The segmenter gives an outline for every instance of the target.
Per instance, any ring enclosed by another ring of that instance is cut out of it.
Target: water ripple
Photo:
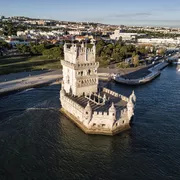
[[[112,137],[89,135],[85,134],[70,121],[59,112],[59,85],[30,90],[0,98],[0,179],[60,179],[64,180],[75,179],[92,180],[90,179],[107,180],[125,179],[132,180],[149,180],[153,179],[162,180],[178,180],[180,176],[180,166],[179,162],[180,156],[180,125],[179,121],[180,113],[178,110],[180,107],[180,77],[173,67],[169,67],[164,70],[159,78],[148,84],[136,87],[126,86],[114,83],[110,84],[111,88],[128,96],[134,89],[137,96],[137,104],[132,129],[116,136]]]

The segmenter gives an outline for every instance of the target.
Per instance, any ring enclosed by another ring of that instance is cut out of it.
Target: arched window
[[[81,71],[81,76],[83,76],[83,71]]]

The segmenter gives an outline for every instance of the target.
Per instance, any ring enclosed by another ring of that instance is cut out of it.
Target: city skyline
[[[105,0],[96,2],[95,0],[88,1],[78,0],[75,1],[71,0],[67,0],[64,2],[60,2],[57,0],[48,1],[46,0],[40,0],[38,1],[32,0],[29,2],[25,2],[22,0],[18,0],[15,4],[13,0],[1,2],[0,11],[1,15],[10,16],[24,16],[43,19],[50,19],[66,21],[89,22],[96,22],[108,24],[113,24],[118,25],[122,24],[126,25],[149,26],[161,26],[176,27],[180,27],[180,18],[179,20],[180,13],[179,9],[180,2],[177,0],[166,2],[161,1],[161,2],[153,0],[149,2],[138,0],[135,4],[132,0],[126,1],[120,1],[116,0],[108,1]]]

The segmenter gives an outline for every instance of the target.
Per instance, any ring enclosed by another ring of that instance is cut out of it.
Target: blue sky
[[[3,0],[0,4],[0,15],[11,16],[25,16],[37,18],[54,19],[58,20],[79,21],[84,21],[99,22],[104,23],[122,25],[120,24],[129,25],[140,25],[161,26],[180,27],[180,0],[173,0],[169,1],[165,0],[122,0],[60,0]]]

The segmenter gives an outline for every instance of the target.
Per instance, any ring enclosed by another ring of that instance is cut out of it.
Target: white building
[[[17,31],[17,36],[22,36],[26,35],[26,32],[22,31]]]
[[[71,35],[81,35],[82,34],[81,31],[69,31],[67,32]]]
[[[138,39],[137,42],[139,43],[143,43],[158,44],[179,44],[180,43],[180,39],[179,38],[175,39],[171,38],[140,38],[142,39]]]
[[[110,39],[115,40],[119,40],[120,37],[122,37],[122,40],[125,41],[133,41],[137,39],[135,38],[139,35],[136,33],[122,33],[121,30],[116,30],[115,29],[114,34],[110,35]]]
[[[95,61],[96,48],[94,44],[90,50],[82,44],[80,47],[75,44],[64,44],[64,54],[65,56],[61,63],[63,67],[63,80],[62,87],[60,93],[60,99],[62,107],[61,111],[74,122],[83,130],[87,133],[92,134],[99,134],[112,135],[122,131],[130,128],[129,124],[130,124],[131,119],[134,114],[134,110],[136,98],[134,93],[128,98],[106,88],[99,86],[97,70],[99,63]]]

